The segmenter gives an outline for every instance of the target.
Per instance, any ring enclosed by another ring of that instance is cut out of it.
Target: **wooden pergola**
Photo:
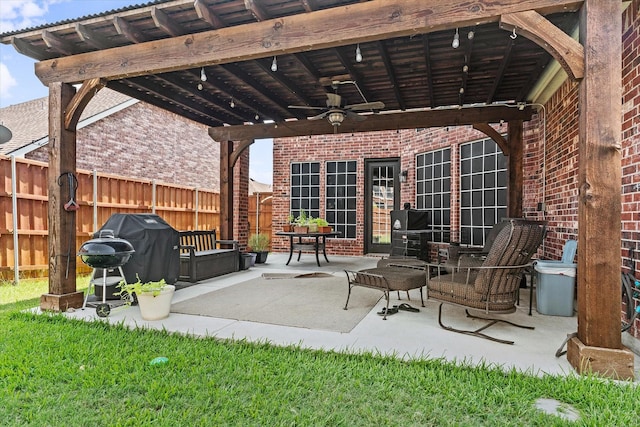
[[[523,123],[533,115],[526,98],[552,58],[556,60],[571,79],[579,82],[579,91],[578,334],[568,345],[568,359],[579,372],[591,371],[624,378],[633,377],[633,354],[622,346],[620,330],[621,59],[621,2],[594,0],[318,0],[260,1],[168,0],[0,36],[0,42],[12,44],[19,52],[39,60],[34,70],[41,81],[49,87],[49,234],[49,293],[42,296],[41,308],[59,311],[82,306],[83,296],[75,287],[75,248],[68,248],[74,213],[64,210],[68,189],[57,184],[58,175],[76,170],[76,125],[84,108],[98,90],[106,86],[210,126],[209,135],[221,144],[221,238],[233,238],[233,168],[244,149],[256,139],[333,133],[333,128],[326,120],[308,121],[304,112],[287,108],[290,104],[322,105],[332,80],[354,80],[360,83],[360,93],[342,93],[351,99],[382,100],[386,106],[384,113],[369,115],[366,121],[343,122],[339,131],[348,133],[470,124],[495,140],[509,158],[509,216],[522,216],[523,167]],[[498,135],[489,124],[503,120],[510,125],[507,139]],[[366,63],[355,62],[351,57],[354,47],[361,48]],[[450,47],[454,32],[465,36],[457,50]],[[568,35],[579,24],[579,42]],[[254,124],[254,116],[269,119],[272,123]],[[270,71],[270,65],[277,60],[278,73]]]

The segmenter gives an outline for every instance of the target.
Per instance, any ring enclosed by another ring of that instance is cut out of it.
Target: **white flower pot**
[[[142,293],[137,296],[138,303],[140,308],[141,315],[144,320],[158,320],[163,319],[169,316],[172,298],[175,292],[175,285],[167,285],[159,294],[155,296],[151,293]]]

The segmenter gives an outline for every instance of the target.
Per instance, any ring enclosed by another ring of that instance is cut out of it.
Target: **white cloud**
[[[17,86],[17,82],[11,74],[9,70],[4,63],[0,63],[0,98],[6,99],[11,97],[11,89],[16,86]]]
[[[59,3],[67,0],[2,0],[0,3],[0,33],[8,32],[27,28],[40,25],[45,23],[45,17],[51,4]]]

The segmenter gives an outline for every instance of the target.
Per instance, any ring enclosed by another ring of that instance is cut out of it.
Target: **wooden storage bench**
[[[239,249],[237,241],[229,240],[216,240],[216,230],[194,230],[192,231],[180,231],[180,280],[195,282],[240,270],[239,269]]]

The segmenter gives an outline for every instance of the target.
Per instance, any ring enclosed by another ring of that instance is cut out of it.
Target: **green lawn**
[[[37,305],[38,295],[46,290],[46,286],[25,283],[23,291],[9,284],[0,285],[0,301],[12,301],[0,306],[0,425],[67,426],[190,426],[219,425],[259,426],[427,426],[431,425],[492,426],[527,426],[572,425],[560,418],[542,413],[533,407],[537,398],[553,398],[571,405],[579,411],[582,418],[576,425],[605,426],[636,426],[640,417],[640,387],[592,378],[535,377],[513,372],[449,364],[436,360],[408,362],[370,354],[351,355],[295,348],[187,337],[162,331],[128,329],[121,325],[70,320],[60,315],[35,315],[19,313],[18,309]],[[168,358],[168,363],[153,365],[149,362],[160,356]]]

